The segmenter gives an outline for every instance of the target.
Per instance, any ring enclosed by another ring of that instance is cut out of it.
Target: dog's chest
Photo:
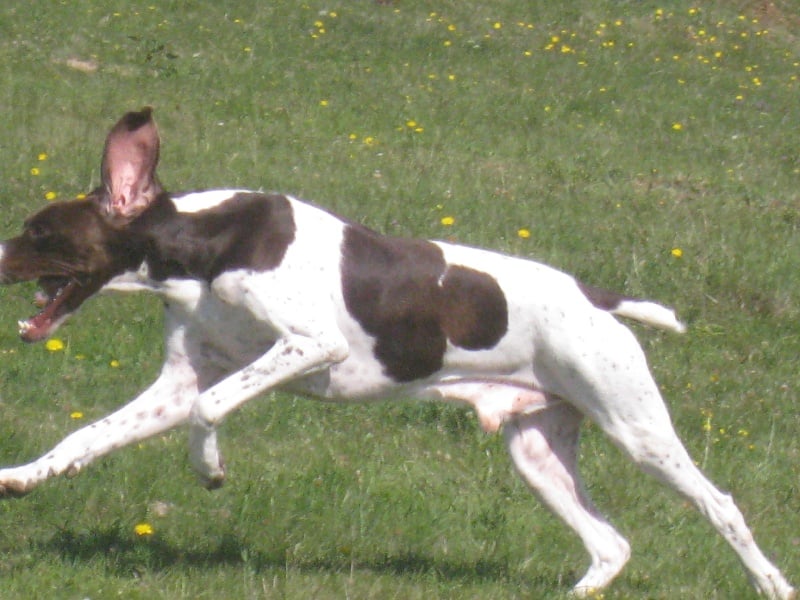
[[[189,354],[196,360],[223,370],[234,370],[246,365],[270,348],[277,337],[267,322],[257,320],[237,302],[226,301],[240,298],[241,294],[232,289],[225,290],[230,296],[224,298],[214,293],[205,283],[189,280],[182,280],[159,290],[164,296],[168,322],[185,329]]]

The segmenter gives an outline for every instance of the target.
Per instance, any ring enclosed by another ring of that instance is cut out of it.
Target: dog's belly
[[[537,387],[531,364],[525,360],[512,366],[504,362],[502,369],[497,366],[497,361],[507,359],[507,354],[501,357],[491,352],[467,352],[452,348],[445,356],[446,362],[442,369],[426,377],[410,381],[398,382],[387,373],[385,367],[372,353],[369,336],[364,336],[364,346],[351,343],[351,352],[347,359],[324,370],[297,380],[284,387],[292,391],[334,401],[361,401],[403,399],[439,399],[458,396],[447,391],[457,382],[499,385],[527,390]]]

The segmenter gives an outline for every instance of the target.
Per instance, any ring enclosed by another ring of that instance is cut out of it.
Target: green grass
[[[0,7],[0,197],[2,237],[16,234],[23,218],[52,197],[69,198],[97,184],[100,153],[106,129],[124,112],[151,103],[162,130],[161,180],[171,190],[240,186],[295,193],[391,234],[446,238],[544,260],[591,283],[672,303],[692,327],[681,337],[637,329],[682,438],[712,480],[733,493],[762,547],[797,584],[800,519],[797,356],[800,351],[799,213],[800,13],[790,0],[697,3],[605,0],[477,2],[96,2],[76,0],[44,3],[10,2]],[[187,465],[183,430],[106,457],[73,480],[54,479],[24,499],[0,503],[0,598],[562,598],[588,565],[580,542],[531,497],[512,473],[499,438],[481,434],[472,414],[455,408],[412,403],[335,407],[277,393],[251,403],[221,428],[230,481],[213,494],[199,488]],[[93,300],[59,334],[66,348],[56,352],[18,342],[15,320],[31,314],[32,285],[0,291],[0,457],[5,465],[32,460],[76,427],[106,414],[144,388],[159,369],[160,313],[153,298],[104,297]],[[738,598],[751,592],[733,553],[692,508],[627,463],[592,425],[585,426],[581,462],[592,497],[633,544],[633,560],[604,598]],[[145,521],[154,534],[140,539],[132,528]]]

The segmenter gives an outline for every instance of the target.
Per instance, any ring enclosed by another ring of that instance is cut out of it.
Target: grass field
[[[596,285],[672,303],[691,327],[683,337],[636,328],[687,448],[714,482],[733,493],[762,547],[796,585],[800,582],[800,453],[798,401],[800,210],[800,12],[793,1],[586,0],[277,2],[115,1],[66,0],[41,3],[7,2],[0,7],[0,237],[15,235],[24,217],[50,201],[71,198],[99,183],[99,157],[106,130],[124,111],[153,104],[162,133],[161,180],[171,190],[242,186],[295,193],[390,234],[443,238],[541,259]],[[0,502],[0,598],[453,598],[561,598],[584,571],[588,561],[578,540],[533,499],[511,470],[500,437],[482,434],[473,415],[457,408],[413,403],[333,407],[279,393],[254,401],[224,424],[221,435],[230,480],[213,494],[198,486],[186,460],[185,431],[177,431],[105,458],[74,479],[52,480],[24,499]],[[0,463],[15,464],[34,459],[75,428],[101,417],[144,388],[160,366],[160,313],[153,298],[104,297],[93,300],[59,334],[60,344],[24,346],[16,335],[16,319],[31,315],[32,285],[0,290]],[[740,598],[752,593],[734,554],[690,506],[630,465],[590,423],[583,432],[581,463],[591,495],[632,543],[633,559],[603,598]]]

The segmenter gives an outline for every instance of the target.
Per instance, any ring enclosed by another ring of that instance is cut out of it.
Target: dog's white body
[[[349,223],[325,211],[287,196],[296,231],[278,266],[270,269],[236,268],[224,270],[210,281],[184,277],[154,277],[147,262],[108,281],[104,290],[155,292],[165,298],[165,361],[158,379],[138,397],[112,415],[73,433],[34,463],[0,470],[0,485],[8,492],[26,492],[54,474],[74,474],[101,455],[187,422],[190,426],[190,457],[193,467],[211,485],[219,484],[224,477],[215,428],[228,413],[267,390],[281,387],[333,400],[383,399],[392,397],[441,399],[473,405],[485,431],[503,430],[514,465],[531,489],[580,536],[590,555],[592,564],[574,590],[581,595],[608,586],[630,557],[629,544],[601,515],[585,494],[577,468],[577,446],[581,419],[589,416],[635,463],[691,500],[737,553],[758,590],[769,598],[794,598],[794,589],[760,551],[731,497],[718,491],[699,471],[679,440],[641,349],[631,332],[613,317],[611,312],[678,330],[682,328],[670,311],[654,303],[626,300],[611,310],[597,307],[572,277],[544,265],[483,250],[436,242],[448,267],[437,283],[445,288],[448,270],[460,266],[495,280],[507,307],[507,327],[495,342],[475,350],[448,339],[440,367],[420,377],[394,377],[385,360],[378,358],[376,336],[366,332],[363,319],[356,317],[343,292],[343,255]],[[216,210],[238,193],[227,189],[169,199],[181,214]],[[10,245],[0,246],[0,267],[10,261]]]

